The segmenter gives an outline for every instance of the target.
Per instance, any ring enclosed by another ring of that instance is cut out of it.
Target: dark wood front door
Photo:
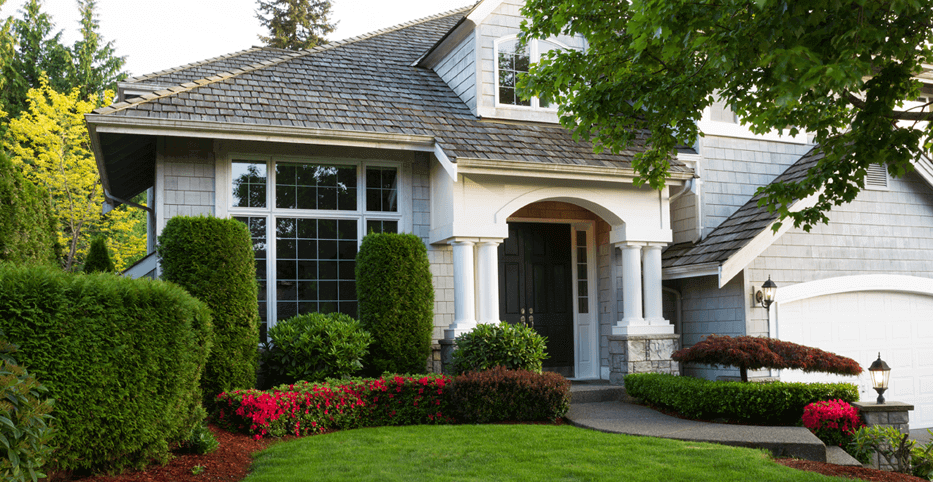
[[[574,376],[572,291],[572,262],[571,227],[566,224],[532,223],[509,223],[509,237],[499,246],[500,319],[512,323],[523,323],[530,326],[547,339],[546,351],[549,356],[544,362],[545,370],[557,372],[567,377]]]

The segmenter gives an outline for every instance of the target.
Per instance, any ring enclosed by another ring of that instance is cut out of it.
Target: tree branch
[[[921,112],[893,111],[893,110],[885,114],[882,114],[883,117],[894,120],[913,121],[933,121],[933,112],[929,112],[925,113]],[[846,97],[850,104],[860,109],[864,109],[867,105],[867,103],[851,93],[847,92]]]

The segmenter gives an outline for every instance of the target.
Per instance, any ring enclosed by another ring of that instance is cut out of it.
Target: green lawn
[[[739,481],[848,481],[787,468],[773,463],[764,452],[716,445],[603,433],[567,426],[533,425],[457,425],[393,427],[351,430],[279,443],[256,455],[248,482],[313,481],[525,481],[579,480],[594,481],[707,481],[716,482]]]

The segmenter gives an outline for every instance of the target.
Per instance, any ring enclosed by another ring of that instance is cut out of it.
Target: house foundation
[[[610,383],[616,385],[623,385],[624,376],[633,373],[663,373],[679,375],[680,371],[680,364],[672,359],[673,353],[681,348],[681,336],[677,334],[651,334],[649,335],[612,335],[608,336],[609,344],[610,366]]]

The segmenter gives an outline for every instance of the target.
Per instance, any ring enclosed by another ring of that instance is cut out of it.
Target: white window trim
[[[398,222],[398,232],[411,232],[412,223],[411,176],[406,164],[397,161],[313,156],[273,155],[231,152],[225,155],[223,161],[219,160],[215,167],[218,171],[217,181],[225,184],[224,190],[216,189],[217,193],[224,193],[216,201],[217,207],[216,212],[224,217],[264,217],[266,221],[266,299],[267,331],[277,323],[277,306],[275,292],[277,281],[274,264],[277,260],[275,230],[275,218],[282,217],[325,219],[356,219],[358,248],[366,232],[366,220],[385,220]],[[357,210],[318,210],[274,208],[275,166],[277,162],[334,165],[351,165],[357,167]],[[232,165],[233,161],[246,161],[266,164],[267,172],[266,207],[233,207]],[[365,171],[367,167],[391,167],[397,169],[397,212],[365,211]]]
[[[494,70],[493,74],[494,86],[494,90],[493,95],[495,108],[502,109],[532,110],[557,113],[557,107],[540,107],[540,99],[536,96],[531,97],[531,106],[522,106],[518,105],[501,103],[499,99],[499,47],[501,43],[517,40],[519,35],[513,34],[498,39],[494,41],[493,58]],[[538,45],[539,41],[547,42],[555,45],[564,50],[570,50],[569,46],[555,39],[548,39],[544,40],[532,39],[529,43],[529,64],[533,65],[540,61],[540,54]]]

